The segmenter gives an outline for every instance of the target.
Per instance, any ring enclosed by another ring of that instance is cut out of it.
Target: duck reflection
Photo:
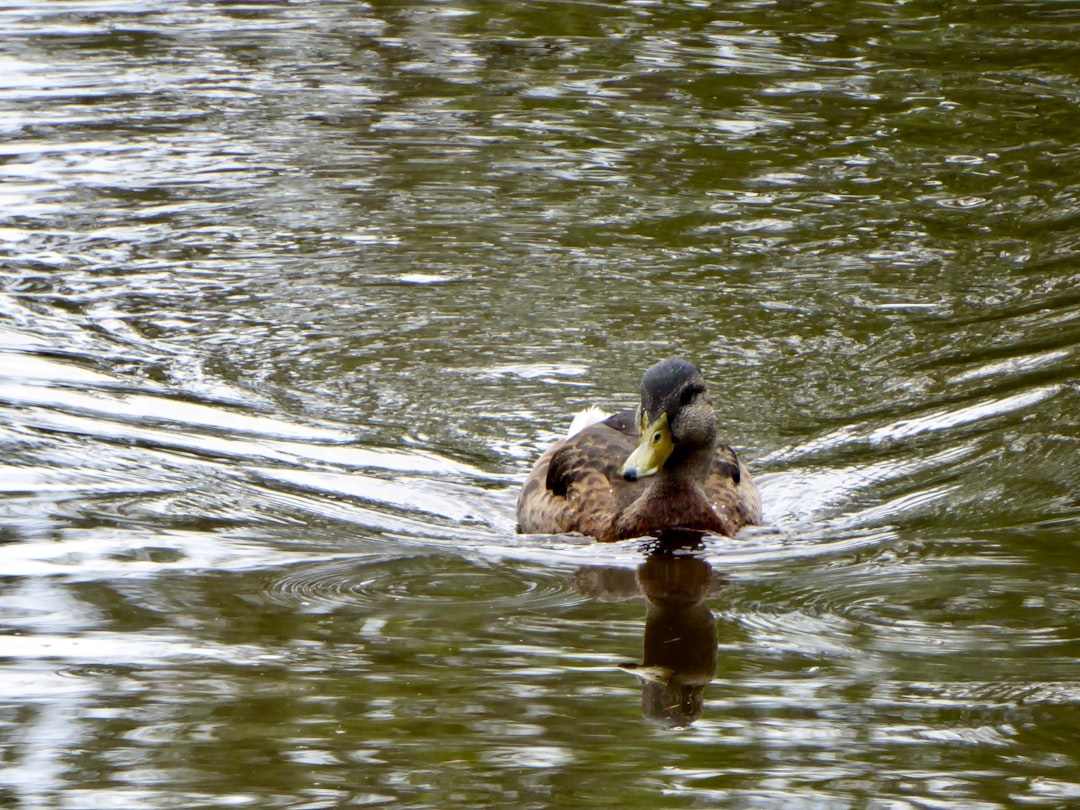
[[[679,553],[669,542],[650,547],[648,558],[635,570],[599,567],[582,568],[577,572],[576,583],[581,593],[601,600],[626,599],[643,595],[647,602],[642,662],[622,664],[620,668],[639,677],[642,683],[642,707],[645,718],[669,728],[687,727],[702,716],[704,688],[714,678],[717,667],[717,634],[715,617],[707,605],[707,598],[722,589],[726,583],[707,561],[693,554]]]

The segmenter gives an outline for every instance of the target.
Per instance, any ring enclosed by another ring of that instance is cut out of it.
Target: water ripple
[[[438,610],[441,605],[460,604],[463,600],[475,602],[478,610],[492,611],[499,615],[512,611],[549,608],[577,600],[576,593],[564,577],[543,574],[535,569],[522,567],[502,568],[497,579],[491,577],[489,564],[471,560],[426,556],[407,556],[365,563],[354,560],[341,560],[295,567],[273,581],[266,594],[273,603],[311,612],[327,612],[342,608],[370,609],[396,603],[407,603],[416,608]]]

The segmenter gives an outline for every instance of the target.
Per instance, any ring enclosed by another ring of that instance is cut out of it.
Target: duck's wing
[[[732,524],[733,533],[744,525],[762,523],[762,514],[760,494],[749,472],[729,446],[719,445],[705,487],[706,496],[714,509]]]
[[[534,466],[523,487],[517,504],[518,528],[522,533],[555,533],[576,532],[602,538],[610,528],[612,516],[641,493],[641,483],[624,481],[616,472],[637,445],[637,430],[633,412],[624,412],[589,426],[569,438],[559,442],[542,455]]]

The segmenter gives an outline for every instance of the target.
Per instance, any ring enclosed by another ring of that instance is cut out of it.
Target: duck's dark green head
[[[703,375],[695,365],[679,358],[669,358],[654,365],[645,372],[641,385],[641,401],[638,412],[640,438],[638,446],[619,470],[620,476],[631,481],[654,475],[666,464],[680,444],[688,450],[707,445],[711,449],[715,441],[715,416],[712,405],[707,395]]]
[[[650,423],[660,418],[662,414],[667,414],[669,422],[674,422],[679,410],[689,405],[694,397],[706,391],[705,380],[700,370],[694,365],[680,358],[670,358],[659,362],[648,369],[643,376],[641,387],[641,405],[642,417],[647,416]]]

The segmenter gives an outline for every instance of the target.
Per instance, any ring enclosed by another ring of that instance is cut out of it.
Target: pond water
[[[408,807],[622,808],[803,807],[946,808],[1061,807],[1080,800],[1080,7],[1064,2],[468,2],[210,2],[190,0],[15,0],[0,9],[0,808]],[[673,354],[700,364],[719,406],[722,430],[760,480],[768,525],[675,557],[640,545],[515,534],[514,498],[530,464],[584,406],[630,407],[644,367]]]

